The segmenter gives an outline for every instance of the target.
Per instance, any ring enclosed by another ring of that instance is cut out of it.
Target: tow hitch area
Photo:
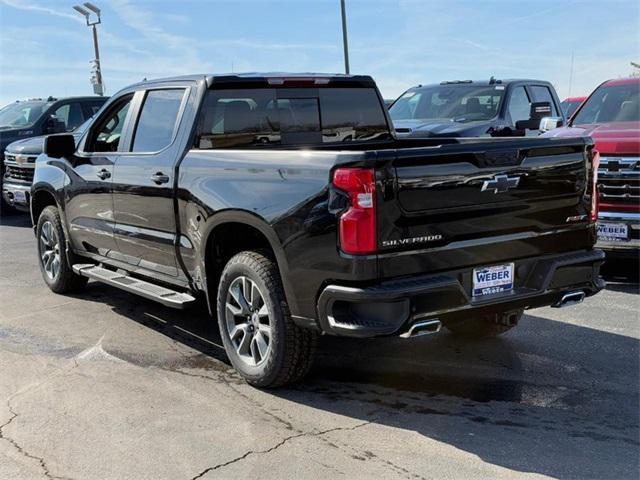
[[[494,323],[511,327],[517,325],[520,315],[521,311],[513,311],[509,312],[495,314],[493,321]]]

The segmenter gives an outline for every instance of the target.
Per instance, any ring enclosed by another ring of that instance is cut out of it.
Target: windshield
[[[49,105],[45,102],[39,101],[37,102],[19,102],[12,104],[6,106],[0,110],[0,128],[18,128],[30,126],[37,121]]]
[[[561,108],[566,118],[570,118],[580,105],[583,101],[568,101],[566,100],[561,103]]]
[[[82,134],[87,129],[94,117],[91,117],[88,119],[80,125],[71,131],[75,133]]]
[[[417,120],[446,119],[458,122],[467,122],[487,120],[491,119],[497,115],[499,106],[504,95],[504,85],[485,86],[463,85],[438,85],[413,89],[401,96],[389,110],[393,120]]]
[[[572,125],[585,124],[594,124],[610,122],[617,122],[640,121],[640,83],[622,85],[604,86],[597,89],[585,103],[573,119]]]

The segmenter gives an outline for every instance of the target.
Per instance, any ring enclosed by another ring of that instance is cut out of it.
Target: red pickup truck
[[[557,129],[547,132],[544,136],[562,137],[587,135],[592,137],[600,154],[599,178],[598,182],[600,207],[598,219],[598,246],[607,251],[608,257],[621,257],[637,259],[640,251],[640,77],[607,80],[595,90],[573,115],[567,127]]]

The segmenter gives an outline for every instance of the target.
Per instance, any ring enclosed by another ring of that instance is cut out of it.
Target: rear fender
[[[202,280],[202,287],[207,297],[207,302],[211,311],[215,311],[215,299],[209,298],[209,291],[207,278],[206,261],[206,251],[210,235],[216,227],[228,223],[240,223],[254,228],[262,234],[267,240],[274,254],[282,281],[288,303],[292,313],[297,312],[297,306],[295,297],[289,281],[289,268],[285,253],[280,241],[272,227],[262,218],[255,214],[244,210],[226,210],[215,213],[205,221],[205,225],[201,228],[202,236],[202,240],[197,247],[197,255],[200,274],[196,274],[196,279],[199,275]]]

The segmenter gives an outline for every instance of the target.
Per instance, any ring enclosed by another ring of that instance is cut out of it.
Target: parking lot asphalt
[[[214,323],[203,307],[177,312],[98,283],[90,283],[85,292],[71,297],[52,294],[43,284],[36,262],[35,241],[27,216],[3,218],[0,227],[0,478],[140,479],[247,478],[441,478],[639,478],[640,302],[637,283],[611,282],[606,291],[572,308],[531,310],[518,327],[497,340],[461,341],[445,333],[409,340],[395,338],[361,341],[324,337],[310,378],[293,388],[261,392],[244,384],[227,363]]]

